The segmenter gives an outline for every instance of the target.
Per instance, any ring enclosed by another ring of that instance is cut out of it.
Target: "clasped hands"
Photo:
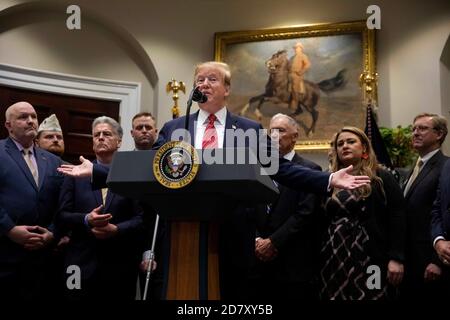
[[[97,239],[107,239],[117,234],[118,229],[116,225],[109,223],[109,221],[112,217],[112,215],[108,213],[104,214],[100,212],[103,210],[103,205],[101,205],[94,209],[89,213],[87,215],[87,221],[90,227],[92,232]]]
[[[53,233],[47,229],[43,227],[37,225],[33,226],[23,225],[19,225],[13,227],[8,233],[7,235],[11,240],[29,250],[37,250],[42,248],[46,246],[52,242],[54,238]]]
[[[438,255],[438,256],[445,266],[450,266],[450,241],[448,241],[441,239],[442,240],[438,240],[435,245],[435,249]]]
[[[278,253],[278,251],[271,241],[270,237],[265,239],[260,238],[256,238],[255,243],[255,253],[256,257],[262,261],[269,261],[275,259]]]

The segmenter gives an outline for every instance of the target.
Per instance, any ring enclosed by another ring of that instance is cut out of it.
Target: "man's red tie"
[[[202,142],[202,149],[218,148],[218,136],[217,131],[215,127],[215,122],[217,118],[214,114],[210,114],[207,119],[207,125],[204,134]]]

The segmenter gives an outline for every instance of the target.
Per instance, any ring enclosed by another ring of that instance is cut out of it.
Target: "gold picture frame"
[[[376,101],[376,83],[369,82],[376,78],[376,71],[374,31],[367,29],[365,20],[339,23],[312,25],[297,27],[215,33],[215,60],[226,62],[230,66],[232,74],[231,92],[228,102],[230,111],[258,121],[267,128],[270,117],[279,112],[292,115],[303,129],[296,145],[296,150],[313,151],[324,151],[329,149],[329,142],[334,132],[346,124],[364,128],[365,122],[366,106],[363,102],[368,92]],[[304,102],[292,105],[292,96],[285,93],[292,92],[290,68],[295,51],[294,46],[299,46],[299,42],[311,64],[303,78],[304,84],[302,95]],[[315,129],[312,115],[316,114]],[[315,106],[312,97],[317,97]],[[306,97],[311,98],[308,105]]]

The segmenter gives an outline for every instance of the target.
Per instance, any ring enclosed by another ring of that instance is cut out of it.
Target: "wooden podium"
[[[252,206],[256,204],[273,202],[279,191],[269,176],[261,174],[261,165],[255,161],[249,163],[249,159],[255,159],[253,152],[249,149],[215,149],[217,159],[223,158],[221,164],[201,164],[196,178],[192,183],[182,189],[169,189],[161,185],[154,177],[152,165],[156,151],[144,151],[116,152],[108,176],[107,185],[115,193],[138,200],[146,205],[152,206],[162,218],[167,220],[170,235],[167,239],[169,251],[167,255],[168,266],[164,266],[166,273],[165,298],[172,300],[220,300],[218,229],[227,212],[231,212],[238,204]],[[234,163],[243,160],[236,157],[237,153],[246,155],[246,164],[226,164],[233,158],[226,155],[234,154]],[[198,150],[200,155],[203,150]]]

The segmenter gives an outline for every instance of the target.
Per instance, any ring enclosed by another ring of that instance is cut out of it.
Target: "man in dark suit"
[[[439,288],[443,284],[440,280],[442,264],[432,246],[430,239],[431,210],[438,186],[439,177],[443,166],[448,158],[441,152],[440,148],[447,135],[447,120],[440,115],[424,113],[418,115],[414,118],[412,144],[419,155],[416,167],[411,171],[403,189],[404,195],[406,200],[407,228],[406,256],[405,267],[405,279],[402,292],[402,297],[410,299],[432,299],[441,293]]]
[[[112,193],[105,188],[101,190],[93,190],[90,178],[76,179],[66,177],[61,190],[59,215],[58,219],[62,226],[68,229],[72,232],[70,241],[67,247],[65,267],[76,265],[80,268],[81,282],[81,288],[77,287],[75,281],[73,287],[67,289],[67,295],[69,299],[120,299],[131,300],[135,298],[138,268],[143,248],[142,239],[143,234],[142,211],[134,200]],[[92,126],[93,140],[93,149],[96,155],[96,162],[106,166],[110,164],[114,154],[120,146],[123,132],[121,127],[114,119],[107,117],[100,117],[95,119]]]
[[[267,300],[311,300],[318,297],[314,283],[314,276],[319,246],[319,236],[317,211],[320,199],[315,194],[294,190],[279,184],[280,194],[276,202],[269,206],[267,211],[259,211],[257,222],[258,237],[256,239],[255,255],[257,259],[253,289],[255,298]],[[298,125],[294,119],[284,114],[277,114],[270,120],[270,130],[272,139],[279,142],[279,152],[282,157],[288,160],[313,169],[321,171],[321,167],[313,162],[299,156],[294,149],[299,134]]]
[[[199,104],[200,110],[194,114],[188,115],[190,141],[198,149],[231,147],[229,148],[246,147],[260,151],[260,144],[251,145],[247,139],[241,139],[244,134],[256,135],[257,140],[261,141],[267,138],[262,131],[262,126],[251,120],[231,114],[226,107],[228,97],[230,93],[231,75],[228,65],[218,62],[205,62],[196,67],[194,78],[194,85],[207,97],[207,101]],[[254,254],[255,217],[255,208],[248,208],[240,206],[227,216],[226,221],[220,225],[220,271],[221,275],[220,288],[222,298],[246,298],[248,291],[247,282]],[[351,167],[339,171],[333,174],[317,172],[281,159],[278,171],[273,173],[273,177],[280,182],[291,187],[322,193],[334,187],[355,188],[369,182],[369,178],[362,176],[356,177],[349,174]],[[92,175],[94,183],[98,182],[102,183],[106,182],[107,168],[95,165],[81,157],[83,163],[78,166],[62,166],[61,172],[74,177],[88,176]],[[186,117],[181,117],[166,123],[160,131],[159,137],[153,148],[158,148],[168,141],[180,139],[180,131],[184,128]]]
[[[63,178],[58,174],[57,169],[61,164],[61,160],[52,154],[34,146],[38,123],[36,113],[32,105],[26,102],[19,102],[7,108],[5,116],[5,125],[9,133],[9,137],[0,141],[0,249],[0,297],[10,299],[26,299],[45,298],[45,268],[50,252],[49,245],[54,239],[52,222],[57,209],[59,191]]]
[[[443,275],[444,289],[442,294],[438,299],[449,298],[450,296],[450,160],[447,160],[442,169],[441,173],[435,202],[433,202],[431,224],[431,238],[436,252],[443,265]]]
[[[431,236],[433,241],[433,245],[440,259],[446,267],[450,267],[450,192],[450,160],[447,161],[442,169],[440,177],[439,186],[435,202],[434,201],[432,209],[431,232]]]

